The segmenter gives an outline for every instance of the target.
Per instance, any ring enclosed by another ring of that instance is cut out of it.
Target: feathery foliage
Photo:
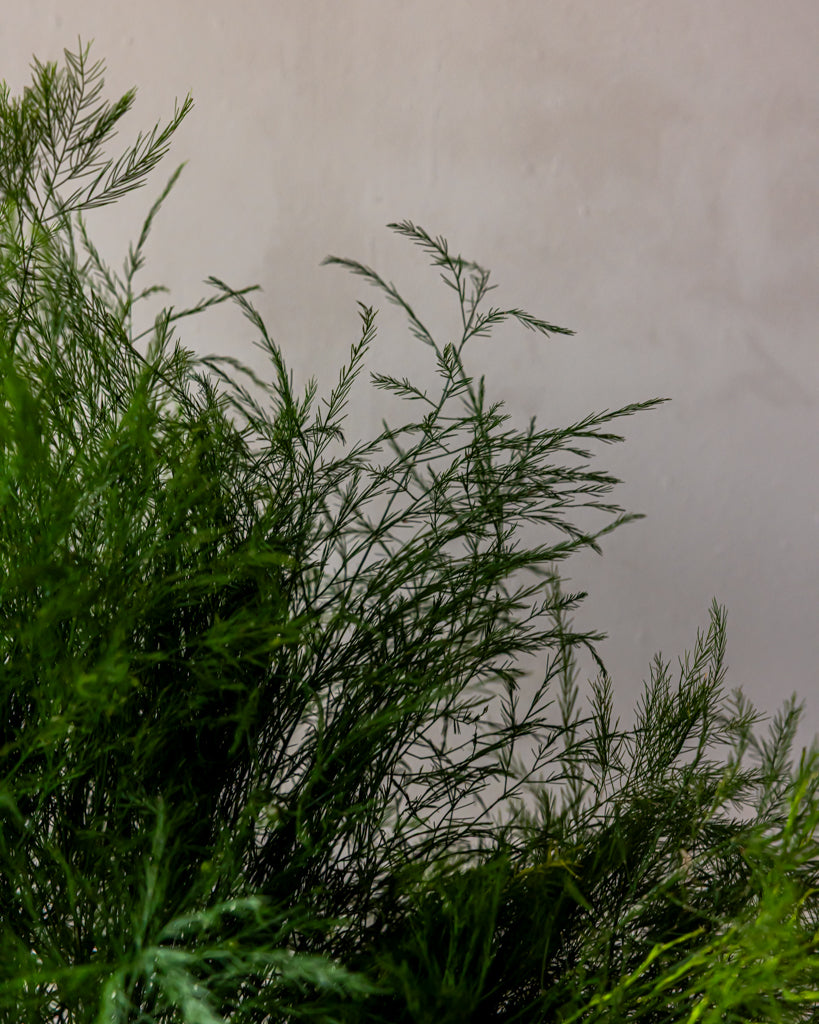
[[[405,313],[411,334],[430,349],[439,382],[433,391],[380,372],[371,383],[395,396],[396,416],[375,438],[348,444],[341,429],[347,403],[375,337],[375,311],[361,304],[359,337],[328,396],[318,403],[314,382],[298,395],[282,354],[244,290],[210,278],[211,296],[189,309],[164,308],[147,332],[135,333],[133,308],[161,288],[136,285],[152,223],[181,168],[156,200],[120,274],[106,264],[90,238],[83,214],[140,187],[165,152],[191,101],[113,160],[105,152],[135,95],[104,101],[102,68],[81,45],[61,67],[34,62],[32,83],[19,99],[0,91],[0,1022],[203,1024],[309,1020],[324,1022],[788,1022],[817,1020],[817,760],[813,750],[792,761],[798,706],[789,702],[764,736],[748,700],[724,689],[725,614],[717,605],[677,677],[657,658],[632,729],[613,720],[612,683],[595,649],[601,635],[574,631],[570,615],[585,595],[564,592],[559,563],[633,518],[610,499],[616,479],[592,465],[595,448],[619,440],[615,422],[659,403],[644,401],[561,427],[517,429],[483,378],[467,371],[493,327],[508,321],[546,336],[571,333],[518,309],[486,306],[490,274],[408,221],[390,227],[422,249],[455,295],[463,319],[460,339],[442,345],[392,284],[359,262],[328,259],[364,278]],[[267,381],[227,357],[197,358],[176,339],[180,321],[228,300],[248,318],[271,367]],[[584,711],[577,680],[582,651],[599,665]]]

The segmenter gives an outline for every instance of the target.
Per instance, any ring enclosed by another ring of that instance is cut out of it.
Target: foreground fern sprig
[[[105,264],[83,215],[139,187],[161,157],[191,100],[113,161],[104,152],[135,96],[102,101],[102,69],[81,46],[60,68],[35,62],[33,82],[19,100],[0,90],[0,1018],[18,1022],[501,1021],[802,1021],[816,1014],[817,760],[813,750],[791,763],[798,707],[787,704],[765,737],[747,699],[724,689],[725,614],[718,606],[676,679],[658,657],[631,729],[613,720],[613,685],[595,649],[601,634],[574,630],[570,616],[585,595],[566,591],[560,563],[635,518],[610,499],[617,480],[592,464],[597,445],[620,441],[615,422],[659,403],[640,402],[563,427],[516,426],[483,377],[470,373],[492,328],[508,321],[549,336],[571,333],[519,309],[486,305],[490,274],[407,220],[391,228],[423,250],[458,301],[462,335],[443,344],[392,284],[363,263],[331,257],[396,303],[436,364],[437,389],[374,371],[370,382],[394,398],[394,416],[373,439],[347,443],[341,424],[376,337],[376,312],[361,304],[359,336],[333,390],[320,403],[312,381],[301,395],[249,295],[211,277],[212,295],[188,309],[164,308],[147,331],[134,327],[134,309],[163,289],[136,284],[153,221],[180,175],[176,170],[152,207],[120,274]],[[197,358],[175,338],[180,322],[225,301],[239,306],[270,363],[266,381],[227,356]],[[580,655],[599,667],[584,704],[578,683]]]

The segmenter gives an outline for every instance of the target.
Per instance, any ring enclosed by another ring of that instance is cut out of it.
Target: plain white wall
[[[149,204],[178,162],[191,160],[154,231],[146,280],[166,282],[177,306],[195,302],[211,272],[236,285],[260,283],[259,306],[299,378],[330,383],[357,333],[356,300],[377,301],[364,283],[317,264],[329,252],[373,263],[445,329],[452,306],[418,251],[385,230],[385,222],[409,218],[448,238],[455,249],[492,268],[500,303],[519,305],[578,332],[575,339],[544,341],[524,332],[484,344],[472,362],[519,419],[536,415],[543,426],[661,394],[674,402],[626,422],[627,444],[601,453],[599,464],[625,479],[617,494],[620,503],[649,517],[609,537],[603,558],[583,557],[565,565],[573,585],[591,590],[577,624],[610,633],[602,648],[626,715],[658,649],[675,662],[705,625],[712,596],[728,607],[728,686],[741,686],[769,712],[796,689],[809,704],[802,742],[818,730],[819,596],[819,286],[819,5],[813,0],[468,0],[245,0],[229,7],[215,0],[143,0],[138,9],[101,0],[31,0],[6,7],[0,39],[0,75],[18,92],[28,80],[31,56],[54,61],[81,36],[107,64],[110,97],[135,84],[140,92],[121,136],[149,127],[192,89],[196,105],[167,160],[136,200],[96,219],[103,250],[118,266]],[[235,313],[188,323],[181,340],[196,349],[239,355],[259,366],[249,331]],[[425,354],[385,309],[373,363],[380,370],[423,370]],[[355,420],[363,431],[376,427],[382,409],[359,390]]]

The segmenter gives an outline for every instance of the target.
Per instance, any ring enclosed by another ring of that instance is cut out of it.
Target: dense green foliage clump
[[[747,700],[724,689],[725,613],[718,607],[676,676],[657,658],[631,729],[612,718],[612,684],[602,664],[582,704],[576,659],[600,638],[572,630],[570,616],[581,597],[561,587],[560,562],[631,518],[608,499],[616,480],[591,466],[592,448],[618,440],[611,423],[658,403],[643,402],[562,427],[518,429],[465,362],[481,359],[477,340],[506,320],[546,335],[562,330],[523,311],[486,306],[489,274],[407,221],[392,228],[421,247],[453,292],[463,318],[460,338],[442,345],[391,284],[360,263],[331,259],[366,278],[400,308],[437,369],[436,389],[377,373],[371,383],[395,395],[396,418],[371,440],[347,444],[340,427],[375,334],[375,313],[361,306],[361,332],[329,396],[295,393],[283,356],[247,295],[211,278],[212,296],[189,310],[164,309],[146,332],[133,328],[134,305],[158,290],[135,285],[152,221],[179,171],[154,205],[120,275],[104,263],[82,217],[144,183],[191,103],[114,160],[104,150],[135,96],[102,100],[102,68],[81,48],[60,67],[35,63],[32,85],[17,99],[0,90],[0,1021],[7,1022],[368,1022],[787,1022],[817,1020],[817,756],[790,757],[799,709],[790,702],[764,734]],[[227,358],[196,358],[175,337],[179,321],[225,300],[241,307],[270,363],[266,381]],[[577,514],[599,516],[595,530],[576,527]]]

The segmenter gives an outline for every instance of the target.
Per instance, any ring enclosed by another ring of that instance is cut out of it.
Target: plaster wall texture
[[[146,275],[169,286],[178,307],[199,299],[206,275],[264,288],[257,303],[299,380],[330,384],[357,334],[356,300],[377,301],[364,283],[318,264],[329,251],[376,265],[446,333],[455,309],[418,251],[384,229],[388,221],[410,218],[493,270],[498,299],[577,330],[577,338],[548,341],[518,331],[476,348],[472,364],[520,421],[535,415],[543,426],[661,394],[674,402],[626,422],[627,444],[602,452],[598,463],[624,479],[617,500],[649,517],[610,536],[602,557],[581,557],[564,564],[573,586],[591,592],[575,623],[610,633],[602,648],[626,719],[657,650],[675,662],[705,625],[712,596],[728,607],[728,686],[741,686],[769,712],[796,689],[808,702],[802,743],[819,730],[819,472],[819,71],[819,6],[815,0],[505,0],[242,0],[230,6],[210,0],[142,0],[139,8],[94,0],[31,0],[25,5],[3,4],[0,73],[16,92],[29,80],[29,59],[62,60],[62,48],[93,39],[92,56],[106,59],[109,95],[140,89],[126,131],[149,127],[192,89],[196,105],[148,189],[91,222],[109,260],[119,266],[148,206],[178,162],[191,161],[154,230]],[[195,349],[236,355],[263,369],[239,312],[191,322],[180,338]],[[427,357],[382,302],[381,326],[372,368],[397,373],[428,373]],[[385,409],[365,387],[357,393],[350,431],[376,429]]]

